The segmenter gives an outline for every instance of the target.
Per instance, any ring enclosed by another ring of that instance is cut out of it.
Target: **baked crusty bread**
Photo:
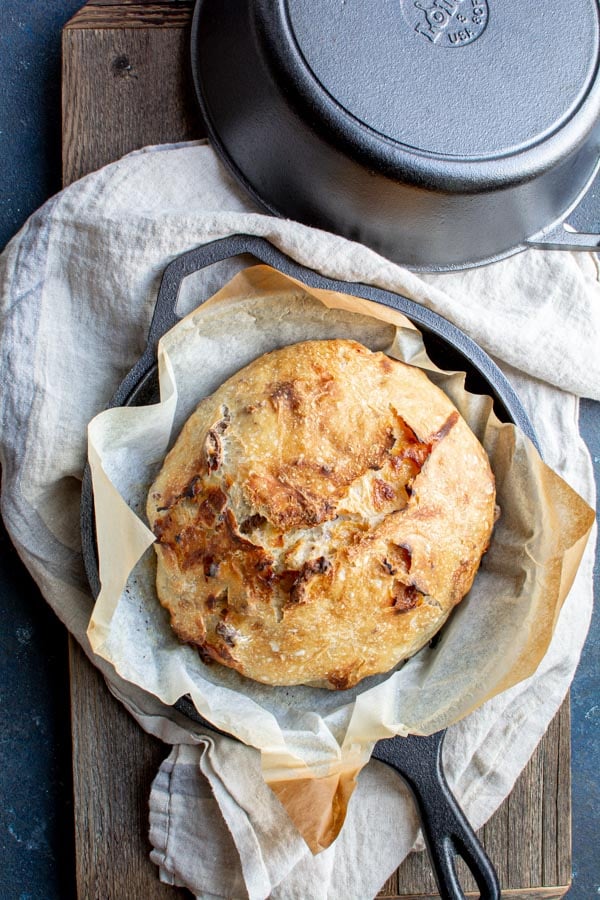
[[[419,370],[347,340],[301,342],[264,355],[231,377],[211,396],[203,400],[186,423],[148,495],[147,514],[156,538],[158,595],[180,640],[196,645],[204,659],[213,659],[255,680],[272,685],[308,683],[338,689],[349,688],[366,676],[386,671],[421,648],[430,639],[471,586],[492,531],[495,512],[494,480],[485,451],[447,397]]]

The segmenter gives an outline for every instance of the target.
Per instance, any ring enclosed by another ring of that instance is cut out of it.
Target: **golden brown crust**
[[[204,658],[216,660],[257,681],[275,685],[311,683],[338,689],[349,688],[368,675],[384,672],[423,647],[469,589],[492,533],[495,503],[494,479],[484,450],[446,396],[422,372],[349,340],[303,342],[264,355],[233,376],[200,405],[188,420],[148,495],[147,514],[157,539],[159,601],[170,611],[172,627],[182,640],[198,645]]]

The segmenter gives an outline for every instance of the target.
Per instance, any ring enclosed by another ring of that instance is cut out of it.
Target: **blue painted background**
[[[70,723],[66,633],[42,599],[1,526],[0,535],[0,896],[4,900],[67,900],[75,896]],[[30,214],[60,187],[60,33],[63,25],[82,4],[82,0],[0,0],[0,248],[4,245]]]
[[[3,529],[0,538],[0,900],[68,900],[74,896],[70,738],[66,636],[21,564]],[[0,249],[40,204],[60,187],[60,35],[62,26],[82,4],[82,0],[0,0]],[[597,610],[572,691],[573,795],[573,885],[569,900],[588,900],[600,894],[600,749],[597,742],[600,734],[600,615]],[[594,458],[597,481],[600,471],[600,406],[585,400],[582,404],[582,429]],[[600,595],[596,571],[596,596]]]

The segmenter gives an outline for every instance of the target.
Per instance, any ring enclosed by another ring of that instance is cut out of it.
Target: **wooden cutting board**
[[[136,0],[91,0],[66,26],[63,33],[63,181],[65,185],[140,146],[200,138],[205,132],[194,102],[188,63],[188,40],[193,3],[189,0]],[[159,884],[157,868],[149,860],[147,803],[151,781],[169,748],[144,733],[109,693],[103,680],[73,641],[70,652],[77,883],[79,897],[106,900],[153,900],[192,896],[187,891]],[[479,834],[498,872],[504,896],[514,898],[559,898],[567,891],[571,879],[570,816],[570,713],[567,699],[505,802]],[[379,897],[426,900],[438,896],[426,855],[413,853],[383,887]],[[465,876],[463,883],[476,897],[475,884]]]

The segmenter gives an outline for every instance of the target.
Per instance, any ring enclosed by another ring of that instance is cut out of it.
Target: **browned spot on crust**
[[[226,507],[227,499],[224,493],[218,488],[213,488],[206,492],[205,499],[198,505],[197,519],[207,526],[214,524],[217,519],[221,516]]]
[[[265,589],[274,581],[273,560],[264,549],[243,537],[238,531],[235,516],[232,510],[227,508],[224,521],[225,527],[214,534],[214,545],[219,557],[231,559],[234,567],[239,567],[239,571],[244,573],[244,578],[247,583],[248,593],[265,596]]]
[[[181,561],[181,569],[184,571],[194,568],[196,565],[201,564],[204,558],[204,547],[199,547],[189,551],[186,557]],[[181,541],[177,543],[183,542]]]
[[[457,412],[451,413],[446,421],[440,429],[431,436],[430,441],[433,444],[437,443],[447,436],[453,426],[457,423],[459,416]]]
[[[209,472],[215,472],[220,466],[222,462],[222,446],[220,436],[216,429],[212,428],[208,431],[205,442],[206,461]]]
[[[202,662],[206,665],[210,665],[215,661],[215,657],[209,653],[204,644],[199,644],[196,648],[199,656]]]
[[[409,460],[413,462],[416,468],[415,475],[419,472],[431,453],[431,444],[427,441],[421,441],[417,436],[414,431],[402,417],[394,410],[398,426],[401,431],[401,436],[396,447],[396,452],[392,457],[391,461],[396,468],[405,460]]]
[[[236,660],[229,651],[226,646],[220,645],[214,645],[208,642],[204,642],[198,645],[198,651],[202,660],[206,662],[211,659],[220,662],[225,662],[231,667],[236,669],[239,667]]]
[[[195,499],[198,494],[202,491],[202,475],[198,473],[206,469],[206,461],[203,454],[200,458],[194,461],[190,468],[196,473],[179,493],[174,493],[171,491],[162,495],[162,502],[161,506],[156,508],[156,513],[165,512],[172,509],[183,499]],[[161,495],[159,493],[155,499],[160,499]]]
[[[398,413],[394,411],[402,432],[402,436],[396,447],[396,451],[391,458],[392,465],[397,470],[408,461],[414,465],[414,472],[407,479],[407,486],[421,470],[437,444],[444,439],[459,419],[457,411],[452,412],[440,429],[424,441],[419,439],[414,431]]]
[[[388,374],[393,370],[393,365],[388,357],[382,356],[379,360],[379,366],[384,373]]]
[[[194,520],[187,526],[179,530],[175,515],[175,507],[169,514],[155,523],[154,532],[160,544],[173,549],[181,569],[189,569],[201,563],[206,577],[214,577],[218,572],[217,554],[211,553],[203,540],[199,540],[199,536],[204,529],[214,527],[221,521],[226,502],[225,495],[217,488],[209,490],[200,504],[196,507]]]
[[[392,576],[396,574],[397,570],[393,568],[392,564],[388,561],[387,557],[382,560],[382,565],[384,569],[388,574]]]
[[[360,454],[355,454],[351,447],[342,447],[335,463],[316,463],[297,458],[286,465],[281,464],[259,477],[252,473],[243,486],[248,505],[257,509],[277,528],[284,531],[301,527],[313,527],[336,517],[336,504],[345,495],[350,484],[370,469],[381,469],[396,440],[391,426],[382,428],[371,444]]]
[[[218,488],[212,488],[203,495],[200,494],[201,483],[197,478],[192,479],[185,492],[179,496],[178,500],[192,500],[198,504],[195,513],[196,524],[175,531],[177,524],[175,513],[176,505],[169,508],[169,513],[157,519],[154,524],[153,531],[158,541],[164,544],[178,545],[180,551],[184,553],[189,544],[190,535],[194,533],[199,522],[210,527],[222,513],[226,503],[226,495]]]
[[[331,672],[327,676],[327,680],[335,690],[345,690],[355,682],[351,678],[353,671],[353,666],[348,666],[348,667]]]
[[[292,381],[282,381],[271,386],[269,397],[275,407],[285,404],[292,412],[297,413],[300,409],[302,401],[302,397],[298,391],[296,384]]]
[[[286,569],[277,574],[277,582],[282,591],[287,594],[290,594],[294,584],[300,575],[300,570]]]
[[[405,544],[390,544],[388,550],[387,555],[383,562],[384,567],[390,575],[394,575],[400,572],[407,574],[410,570],[412,559],[412,553],[410,547]]]
[[[306,602],[306,587],[309,580],[315,576],[329,573],[332,568],[332,564],[324,556],[317,559],[305,562],[290,588],[290,603],[295,604],[300,604]]]
[[[392,606],[396,613],[403,613],[411,610],[417,607],[422,601],[423,594],[413,585],[407,585],[395,580],[392,595]]]
[[[209,429],[206,436],[204,448],[207,468],[209,472],[214,472],[218,470],[222,464],[223,458],[222,444],[221,437],[227,429],[231,421],[231,415],[227,405],[222,405],[222,418]]]
[[[286,470],[280,471],[278,476],[266,476],[262,478],[252,475],[248,479],[245,488],[250,504],[263,509],[266,518],[283,531],[298,527],[306,526],[311,527],[333,518],[335,514],[335,507],[329,499],[314,493],[306,487],[302,488],[292,483],[289,474],[292,470],[291,466]]]
[[[208,611],[213,613],[217,608],[221,609],[219,615],[223,615],[227,608],[228,598],[228,590],[225,589],[217,595],[212,593],[208,594],[204,602]]]
[[[176,499],[187,498],[192,499],[198,494],[202,487],[201,478],[197,473],[190,481],[179,497]]]
[[[222,435],[228,427],[231,422],[231,414],[229,409],[226,405],[222,405],[222,419],[213,426],[214,430],[217,434]]]
[[[453,603],[459,602],[470,587],[475,573],[475,568],[473,564],[470,560],[461,560],[452,574],[452,597]]]
[[[239,529],[242,534],[247,535],[255,529],[264,525],[267,521],[265,517],[259,514],[255,514],[242,521]]]
[[[373,486],[372,490],[373,496],[373,504],[376,510],[379,510],[388,502],[395,499],[396,493],[392,485],[376,477],[373,482]]]
[[[239,637],[239,632],[230,624],[223,622],[218,622],[215,628],[215,631],[222,639],[227,646],[232,648],[235,647],[236,642]]]
[[[206,578],[214,578],[218,574],[219,568],[219,562],[215,560],[214,556],[209,555],[205,555],[203,562],[204,574]]]
[[[163,537],[168,531],[172,524],[171,516],[167,515],[157,519],[154,523],[153,528],[153,532],[158,542],[161,542]],[[179,541],[180,535],[175,535],[175,540]]]
[[[270,586],[275,578],[272,559],[263,548],[255,544],[240,534],[235,516],[227,504],[226,497],[219,488],[212,488],[202,497],[196,499],[195,517],[185,528],[180,528],[175,520],[176,510],[171,511],[168,516],[158,522],[155,531],[165,549],[173,553],[181,571],[188,570],[201,565],[205,579],[221,577],[222,563],[216,561],[227,560],[227,570],[222,577],[237,579],[255,599],[269,599],[271,592]]]

